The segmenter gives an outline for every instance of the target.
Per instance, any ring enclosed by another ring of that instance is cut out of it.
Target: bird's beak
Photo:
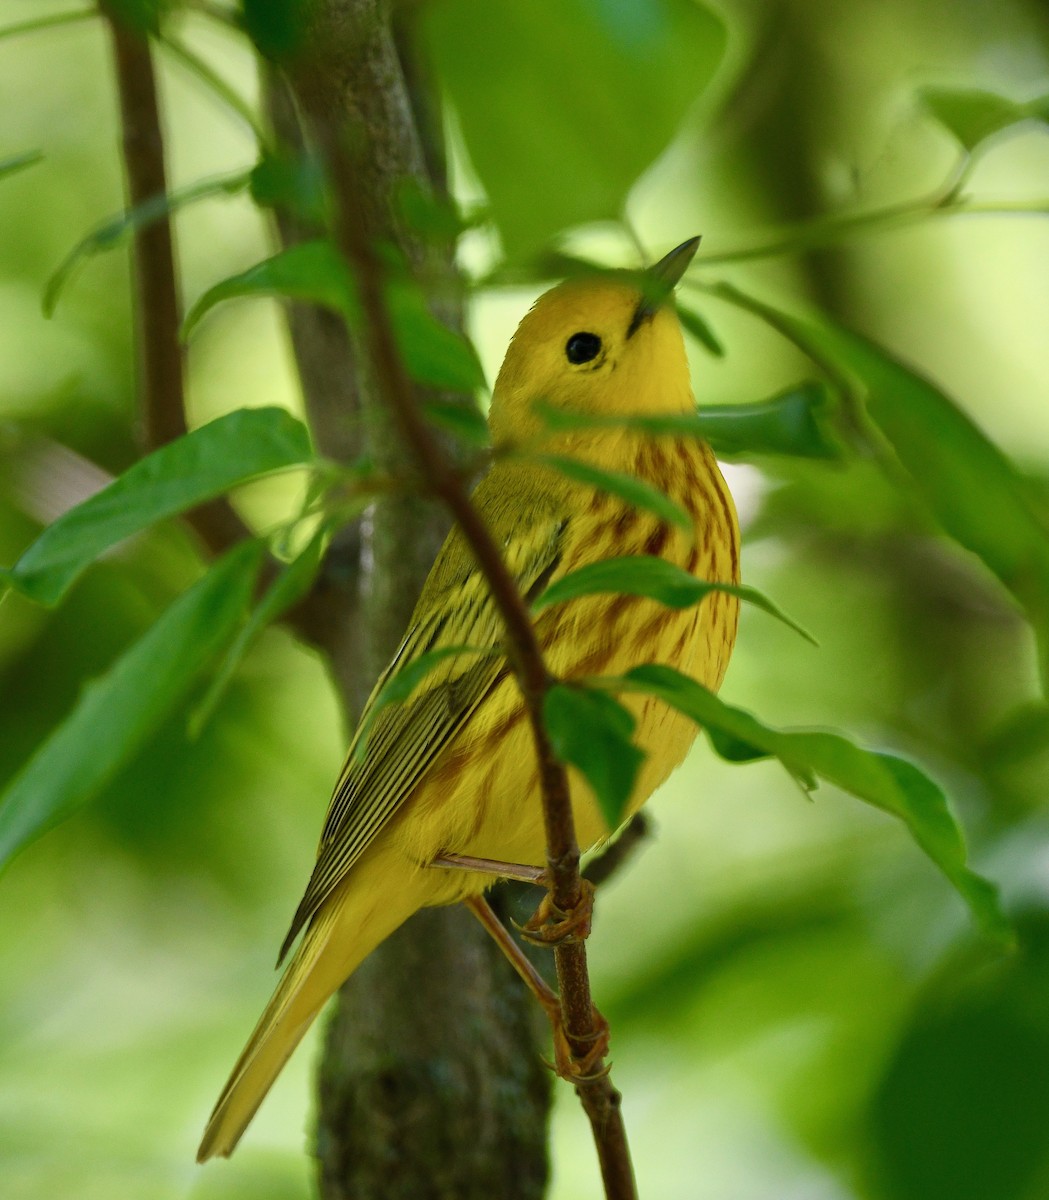
[[[685,241],[644,272],[641,278],[641,298],[631,320],[627,333],[628,337],[632,336],[643,323],[653,317],[656,312],[668,299],[694,257],[701,240],[698,236]]]

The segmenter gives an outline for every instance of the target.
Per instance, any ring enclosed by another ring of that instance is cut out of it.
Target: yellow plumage
[[[502,626],[462,535],[453,530],[437,558],[388,675],[427,650],[464,645],[494,647],[492,655],[452,655],[406,701],[379,712],[362,755],[351,754],[333,795],[314,872],[284,947],[305,929],[301,942],[215,1107],[199,1150],[199,1160],[230,1153],[292,1050],[327,999],[380,942],[420,907],[451,903],[485,890],[493,876],[429,866],[437,855],[450,853],[539,866],[546,859],[535,755],[517,684],[498,650]],[[535,403],[606,416],[689,413],[694,405],[681,333],[674,312],[651,302],[630,282],[605,280],[564,284],[541,297],[513,337],[494,390],[490,420],[494,442],[536,448],[642,478],[670,495],[693,519],[692,535],[528,458],[500,459],[472,496],[526,597],[581,565],[623,555],[656,554],[709,581],[738,582],[738,530],[732,501],[709,448],[694,439],[647,435],[616,428],[546,435]],[[738,601],[717,591],[691,610],[671,610],[651,600],[610,595],[578,599],[543,610],[535,626],[549,669],[559,678],[621,673],[646,661],[671,664],[713,690],[721,683],[735,635]],[[637,719],[635,742],[647,753],[629,805],[634,812],[683,758],[697,732],[692,724],[655,699],[631,695],[624,700]],[[591,847],[610,834],[585,782],[572,771],[570,781],[579,844]]]

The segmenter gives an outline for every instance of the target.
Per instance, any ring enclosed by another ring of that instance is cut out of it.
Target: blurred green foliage
[[[654,255],[698,231],[705,239],[686,306],[717,329],[718,359],[694,322],[696,394],[720,416],[745,533],[744,579],[770,593],[820,639],[820,650],[748,611],[723,696],[781,725],[832,725],[921,763],[952,796],[981,872],[1001,883],[1020,946],[1005,956],[971,925],[958,901],[897,825],[826,790],[810,805],[771,763],[731,768],[700,747],[653,805],[661,833],[603,892],[593,946],[597,995],[609,1018],[643,1195],[685,1199],[1038,1200],[1049,1196],[1046,813],[1049,730],[1032,627],[1040,628],[1049,456],[1044,293],[1049,247],[1044,215],[1049,144],[1043,129],[1049,20],[1034,0],[979,7],[958,0],[693,4],[587,0],[561,7],[434,0],[424,26],[455,125],[456,194],[496,222],[466,221],[461,260],[478,277],[500,278],[497,236],[518,274],[472,295],[471,324],[488,379],[539,283],[529,255],[545,247],[614,265],[636,265],[635,236]],[[310,1050],[298,1054],[229,1167],[191,1168],[196,1135],[227,1065],[268,991],[272,955],[311,862],[315,833],[347,739],[320,662],[276,627],[249,646],[196,739],[186,718],[224,668],[201,666],[186,706],[140,727],[146,740],[81,812],[17,858],[0,882],[0,1168],[4,1197],[292,1197],[312,1194],[303,1147]],[[91,229],[124,235],[112,76],[102,30],[81,20],[0,43],[0,563],[13,564],[46,523],[138,459],[126,263],[122,255],[91,253],[50,323],[39,310],[46,282]],[[12,592],[0,606],[0,783],[18,780],[93,679],[106,678],[201,576],[201,554],[184,529],[163,523],[112,549],[49,611]],[[250,131],[160,44],[173,180],[187,302],[273,258],[273,238],[244,192],[200,181],[244,179],[261,158]],[[193,425],[245,406],[301,408],[275,311],[262,303],[221,306],[194,334],[189,368]],[[178,5],[124,1],[134,18],[177,35],[241,94],[254,97],[254,60],[240,35]],[[819,371],[788,341],[731,303],[720,281],[775,308],[780,326],[815,308],[838,346]],[[234,500],[252,529],[272,535],[310,505],[301,478],[276,478],[239,489]],[[593,1193],[591,1151],[566,1088],[555,1128],[555,1198]],[[780,407],[750,442],[730,408],[782,393],[805,397],[794,434]],[[288,52],[293,32],[246,3],[247,29],[272,58]],[[0,29],[65,11],[50,0],[0,0]],[[890,348],[843,380],[849,327]],[[473,383],[472,362],[448,345],[417,368]],[[408,296],[409,342],[431,348]]]

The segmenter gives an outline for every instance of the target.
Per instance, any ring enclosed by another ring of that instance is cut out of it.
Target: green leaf
[[[10,175],[43,161],[44,157],[42,151],[29,151],[0,160],[0,178]]]
[[[1049,1091],[1042,1085],[1049,1074],[1049,1040],[1044,1015],[1049,1009],[1049,923],[1037,891],[1027,900],[1018,922],[1021,952],[994,960],[963,945],[945,956],[926,977],[896,1024],[875,1078],[865,1082],[863,1113],[865,1178],[877,1180],[877,1189],[863,1190],[886,1200],[1042,1200],[1046,1192],[1046,1130],[1049,1126]]]
[[[490,442],[490,431],[486,417],[474,403],[468,402],[430,400],[423,405],[424,412],[428,420],[439,427],[457,436],[470,445],[480,448],[487,448]]]
[[[970,153],[989,137],[1034,115],[1026,105],[1019,104],[997,94],[977,89],[960,89],[929,87],[920,90],[919,98],[930,114]]]
[[[561,761],[578,769],[590,785],[610,831],[615,830],[623,820],[645,754],[631,742],[636,720],[626,708],[612,697],[591,689],[556,683],[545,695],[543,707],[543,720],[555,753]]]
[[[160,520],[193,507],[257,476],[311,462],[312,452],[305,426],[281,408],[239,409],[204,426],[146,456],[102,490],[64,514],[42,532],[10,570],[0,571],[0,579],[41,604],[52,605],[57,603],[83,570],[109,548]]]
[[[192,711],[188,723],[189,737],[197,738],[213,714],[243,658],[265,628],[277,620],[307,593],[320,568],[330,533],[323,524],[300,554],[291,562],[282,568],[228,648],[204,696]]]
[[[1024,607],[1039,640],[1044,678],[1049,680],[1049,532],[1031,506],[1026,482],[1008,459],[955,403],[932,383],[874,343],[829,321],[798,318],[766,305],[722,284],[718,294],[756,313],[785,334],[831,372],[852,378],[866,396],[866,413],[908,473],[915,492],[949,536],[980,558]]]
[[[806,787],[812,787],[817,777],[902,820],[922,849],[953,884],[982,925],[995,937],[1006,938],[1010,928],[999,907],[996,887],[967,867],[964,838],[948,807],[943,791],[913,763],[890,754],[866,750],[837,733],[800,730],[776,730],[745,711],[728,705],[692,679],[667,666],[649,665],[636,668],[620,679],[593,681],[594,685],[655,695],[702,726],[719,754],[727,743],[729,761],[774,756]]]
[[[245,297],[276,296],[288,299],[315,303],[332,309],[353,320],[357,312],[356,290],[346,264],[333,245],[327,240],[315,240],[293,246],[239,274],[223,280],[206,291],[193,306],[183,323],[182,336],[187,339],[207,312],[222,301]]]
[[[30,842],[93,798],[131,758],[181,701],[192,683],[232,633],[249,600],[265,547],[255,540],[243,542],[212,567],[194,586],[178,598],[139,640],[127,650],[105,674],[85,688],[72,712],[50,735],[0,797],[0,867]]]
[[[387,303],[402,359],[409,374],[415,381],[435,387],[458,391],[469,392],[484,385],[485,379],[479,360],[472,346],[464,336],[440,322],[429,310],[418,286],[408,280],[397,280],[388,286],[386,292]]]
[[[777,454],[798,457],[839,458],[842,450],[827,427],[826,417],[832,402],[825,383],[809,382],[787,390],[763,402],[743,405],[706,406],[690,413],[655,415],[607,415],[557,408],[541,400],[532,407],[551,432],[596,428],[628,428],[651,434],[701,438],[708,442],[720,457],[741,457]]]
[[[705,437],[719,458],[746,458],[773,455],[819,459],[839,459],[842,455],[842,447],[831,431],[827,419],[833,405],[827,387],[824,383],[808,382],[788,389],[763,402],[737,405],[707,406],[699,410],[699,423]]]
[[[783,623],[815,645],[813,637],[759,591],[751,586],[698,580],[687,571],[660,557],[644,555],[612,558],[582,566],[549,585],[532,604],[533,613],[553,605],[580,597],[612,593],[648,598],[672,608],[681,609],[698,604],[714,591],[724,592],[754,605]]]
[[[207,290],[194,305],[184,322],[182,336],[188,338],[205,314],[220,302],[235,298],[273,296],[319,304],[339,312],[354,326],[360,325],[360,311],[355,285],[344,260],[330,241],[318,240],[298,244]],[[484,376],[478,358],[468,340],[433,317],[418,286],[410,280],[394,278],[385,288],[390,319],[405,368],[414,380],[427,385],[467,392],[484,384]]]
[[[235,195],[247,188],[251,177],[249,173],[239,172],[229,176],[202,181],[174,193],[157,195],[99,225],[73,248],[49,279],[45,287],[42,305],[45,316],[52,317],[62,292],[78,268],[90,257],[115,248],[127,241],[135,232],[148,227],[200,199],[216,195]]]
[[[323,228],[328,220],[329,208],[322,162],[317,155],[306,151],[296,154],[284,150],[274,151],[268,149],[250,173],[250,187],[252,199],[260,207],[277,209],[290,212],[307,228]]]
[[[576,482],[587,485],[615,496],[636,508],[645,510],[691,533],[693,526],[692,519],[686,511],[662,492],[633,475],[605,470],[566,456],[543,454],[528,456],[550,467]]]
[[[492,648],[467,645],[444,646],[424,653],[397,668],[383,683],[370,701],[354,738],[353,753],[356,758],[362,758],[366,749],[367,739],[376,718],[387,705],[405,702],[425,678],[450,658],[467,655],[490,654],[494,652]]]
[[[431,187],[412,177],[405,177],[395,185],[393,203],[398,217],[406,227],[432,243],[452,244],[466,229],[484,223],[472,217],[464,217],[451,197],[445,194],[435,194]]]
[[[276,63],[282,63],[293,57],[302,44],[309,26],[309,0],[281,0],[280,4],[269,0],[242,0],[241,6],[245,30],[262,56]]]
[[[679,320],[684,330],[716,357],[722,358],[725,354],[724,347],[713,331],[708,322],[697,313],[683,306],[679,300],[675,305]]]
[[[508,256],[522,258],[566,228],[584,222],[618,218],[633,182],[665,149],[690,108],[709,83],[723,55],[727,37],[722,22],[694,0],[648,0],[643,4],[624,4],[617,0],[560,0],[555,9],[531,0],[447,0],[421,8],[418,25],[436,71],[457,113],[469,156],[485,189]]]

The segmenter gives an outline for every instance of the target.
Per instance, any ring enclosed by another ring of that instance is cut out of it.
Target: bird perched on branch
[[[373,949],[419,908],[476,898],[497,878],[496,872],[435,866],[442,855],[542,867],[546,856],[537,760],[519,684],[499,648],[504,635],[501,619],[465,538],[454,528],[437,557],[403,640],[380,684],[426,652],[467,645],[483,652],[451,653],[419,683],[406,701],[361,718],[369,733],[362,747],[358,731],[330,804],[313,873],[280,954],[282,959],[302,935],[287,968],[215,1106],[200,1147],[198,1159],[230,1154],[283,1065],[325,1002]],[[489,421],[495,445],[526,448],[497,460],[471,497],[526,601],[580,566],[619,556],[658,555],[705,581],[738,583],[738,527],[731,497],[708,445],[693,436],[651,435],[613,419],[692,413],[694,407],[683,337],[669,297],[699,244],[692,238],[638,278],[606,276],[564,283],[541,296],[515,332],[494,389]],[[612,594],[581,597],[544,609],[535,619],[536,635],[549,672],[560,680],[623,673],[645,662],[667,663],[714,690],[721,682],[735,637],[738,601],[716,590],[691,609],[673,609],[646,598]],[[645,753],[626,812],[633,813],[684,757],[696,734],[696,726],[656,698],[630,694],[623,700],[636,719],[634,743]],[[689,531],[551,466],[551,455],[635,477],[665,493],[690,516]],[[571,771],[572,807],[580,846],[591,847],[612,834],[585,780]],[[556,409],[614,420],[564,432],[543,415]]]

